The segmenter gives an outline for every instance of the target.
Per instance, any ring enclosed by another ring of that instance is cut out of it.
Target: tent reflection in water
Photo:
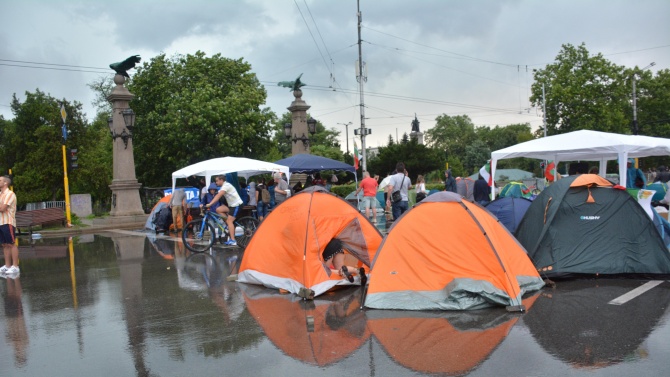
[[[433,310],[466,310],[498,305],[507,306],[509,310],[524,310],[520,300],[524,293],[540,289],[544,284],[524,250],[502,224],[480,205],[463,200],[457,193],[439,192],[428,197],[411,210],[402,215],[390,229],[374,260],[365,303],[366,307],[380,309]]]
[[[507,336],[520,317],[519,315],[497,310],[485,310],[462,312],[374,311],[366,311],[368,326],[387,354],[402,366],[421,373],[455,375],[464,375],[480,365],[499,345]],[[523,305],[530,309],[540,293],[538,293],[523,300]]]
[[[263,330],[268,339],[279,349],[288,356],[305,363],[322,367],[335,363],[349,356],[362,346],[370,336],[366,323],[364,312],[360,310],[360,291],[352,289],[329,292],[312,300],[305,300],[294,295],[282,294],[275,290],[269,290],[262,287],[242,284],[241,286],[248,311]]]
[[[338,285],[361,285],[358,275],[352,284],[337,273],[333,273],[324,260],[322,254],[328,243],[334,238],[341,240],[345,250],[346,265],[356,264],[369,272],[370,262],[374,256],[382,240],[381,232],[355,208],[342,199],[318,186],[312,186],[289,198],[273,210],[261,224],[246,248],[238,277],[238,282],[263,285],[270,288],[282,289],[309,299],[319,295]]]
[[[660,324],[668,320],[666,309],[670,303],[670,295],[667,288],[667,282],[636,297],[631,301],[621,305],[613,305],[608,302],[629,292],[642,283],[632,280],[611,280],[598,280],[561,281],[551,294],[543,292],[534,304],[533,309],[523,316],[523,321],[537,342],[546,352],[577,368],[601,368],[624,362],[632,362],[638,359],[646,358],[649,352],[645,348],[645,341]]]

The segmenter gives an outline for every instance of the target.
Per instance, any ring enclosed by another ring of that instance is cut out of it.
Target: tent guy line
[[[615,299],[611,300],[608,304],[615,305],[622,305],[635,298],[650,290],[664,282],[665,281],[659,280],[653,280],[655,281],[650,281],[637,288],[636,288],[629,292]]]

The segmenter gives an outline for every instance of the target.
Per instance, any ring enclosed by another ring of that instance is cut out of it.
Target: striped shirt
[[[7,188],[5,191],[0,193],[0,204],[7,204],[7,210],[0,213],[0,225],[7,225],[5,224],[16,226],[15,213],[16,215],[16,197],[15,193]]]

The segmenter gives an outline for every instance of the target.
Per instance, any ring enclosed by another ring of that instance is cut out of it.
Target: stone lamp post
[[[135,118],[134,113],[129,107],[129,102],[135,96],[124,87],[125,79],[123,75],[117,73],[114,78],[115,87],[107,98],[112,105],[112,116],[109,123],[110,133],[113,140],[113,183],[109,186],[112,191],[112,202],[110,214],[110,221],[116,223],[142,221],[146,217],[140,201],[139,189],[142,185],[136,180],[133,150],[132,135]]]

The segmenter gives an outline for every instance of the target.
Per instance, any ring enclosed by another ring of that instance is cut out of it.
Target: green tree
[[[478,171],[491,157],[491,151],[483,140],[477,139],[470,144],[466,148],[465,154],[463,162],[463,167],[465,171],[465,175],[470,175]]]
[[[261,108],[266,99],[266,92],[251,69],[250,65],[241,59],[235,60],[223,57],[219,53],[207,58],[200,50],[193,55],[177,55],[168,59],[163,53],[140,66],[128,85],[128,89],[136,96],[130,104],[137,116],[133,139],[138,180],[147,186],[160,186],[169,184],[172,171],[199,161],[222,156],[236,156],[256,158],[271,151],[272,122],[276,116],[267,108]]]
[[[530,126],[527,122],[523,124],[513,124],[505,126],[496,126],[492,128],[488,127],[476,127],[476,135],[477,139],[481,140],[486,144],[490,151],[494,151],[505,148],[527,141],[534,139]]]
[[[461,158],[465,155],[466,146],[470,145],[476,139],[475,127],[468,115],[450,116],[444,114],[436,117],[436,125],[432,128],[426,131],[426,141],[429,146],[435,148],[444,152],[446,157],[450,160],[453,156]]]
[[[78,149],[78,161],[79,167],[76,171],[76,179],[70,181],[70,193],[90,193],[93,203],[101,203],[106,206],[111,197],[111,190],[109,189],[112,179],[113,172],[112,141],[110,137],[107,119],[110,113],[98,113],[94,122],[87,127],[85,135],[77,149]]]
[[[65,100],[58,100],[37,89],[34,93],[26,92],[26,100],[22,103],[14,94],[11,106],[14,117],[13,122],[4,122],[2,159],[12,171],[14,178],[14,186],[19,204],[48,200],[64,200],[62,137],[60,107],[62,103],[67,113],[67,124],[69,132],[65,151],[79,147],[85,138],[87,123],[82,112],[82,105],[77,102],[71,103]],[[78,180],[78,170],[68,172],[69,182]]]
[[[532,93],[530,100],[533,106],[542,106],[542,85],[545,87],[547,127],[547,134],[551,135],[583,129],[620,133],[631,133],[631,123],[629,79],[623,67],[615,65],[599,54],[591,56],[583,43],[577,47],[565,43],[557,56],[555,62],[548,65],[543,69],[534,70],[534,82],[531,87]]]
[[[414,182],[419,174],[425,174],[432,171],[440,169],[444,166],[444,160],[442,152],[418,143],[416,139],[411,138],[405,143],[390,143],[385,147],[380,147],[376,156],[368,161],[367,168],[373,174],[379,174],[382,178],[388,173],[394,170],[398,162],[404,162],[409,174],[410,179]]]
[[[649,71],[637,72],[639,79],[637,83],[637,112],[640,130],[640,134],[645,135],[659,137],[670,138],[670,69],[659,70],[654,77]]]

